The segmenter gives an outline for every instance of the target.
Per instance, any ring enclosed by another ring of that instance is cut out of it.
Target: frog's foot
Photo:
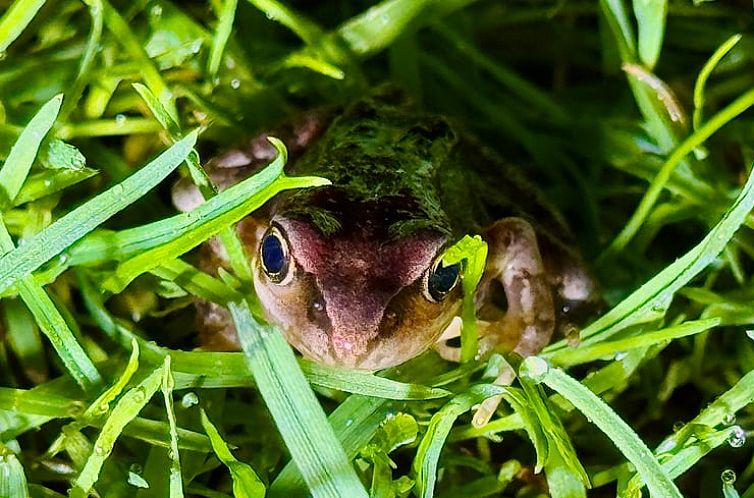
[[[506,347],[513,343],[512,351],[524,357],[538,353],[550,340],[555,326],[555,312],[551,286],[539,250],[534,230],[530,224],[523,219],[511,217],[498,221],[486,232],[484,237],[489,246],[489,255],[484,277],[480,287],[480,296],[484,297],[489,291],[490,286],[495,279],[502,285],[507,301],[507,310],[503,319],[497,322],[498,327],[492,326],[485,340],[495,349],[504,350],[512,350]]]

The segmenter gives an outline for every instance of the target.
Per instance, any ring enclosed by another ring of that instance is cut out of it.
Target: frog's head
[[[310,221],[277,215],[268,223],[257,228],[254,264],[255,288],[270,321],[283,329],[290,343],[306,356],[319,362],[346,367],[374,370],[399,364],[419,354],[433,344],[458,311],[460,304],[459,265],[443,266],[440,257],[448,241],[447,236],[437,231],[419,230],[403,237],[386,240],[361,211],[358,215],[360,223],[343,225],[334,233],[327,234]]]

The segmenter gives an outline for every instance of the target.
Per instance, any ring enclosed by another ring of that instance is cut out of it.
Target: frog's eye
[[[442,263],[442,258],[438,258],[426,274],[424,281],[424,296],[429,300],[433,302],[440,302],[456,285],[459,279],[460,267],[458,263],[446,266]]]
[[[265,234],[260,245],[260,258],[263,270],[269,279],[275,283],[282,283],[289,272],[289,261],[290,257],[288,243],[278,227],[272,226]]]

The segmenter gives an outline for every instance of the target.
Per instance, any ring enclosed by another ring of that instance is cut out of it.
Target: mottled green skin
[[[404,238],[423,230],[436,231],[452,239],[470,232],[478,232],[496,220],[509,216],[523,217],[532,223],[543,236],[554,244],[566,248],[570,243],[570,233],[557,213],[542,200],[535,187],[524,181],[516,169],[505,163],[492,152],[455,131],[444,118],[431,115],[419,115],[404,104],[378,96],[362,100],[348,107],[293,167],[293,173],[322,176],[332,181],[333,186],[298,191],[283,197],[275,211],[288,217],[301,218],[311,222],[324,234],[331,235],[359,232],[376,239],[393,240]]]

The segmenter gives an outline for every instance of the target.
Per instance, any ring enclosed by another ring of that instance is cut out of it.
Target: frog
[[[401,364],[433,348],[446,360],[460,361],[460,348],[453,344],[461,329],[463,263],[445,264],[442,254],[465,234],[477,234],[489,245],[486,266],[474,297],[477,313],[480,357],[495,351],[525,357],[539,353],[556,333],[573,327],[575,313],[595,300],[595,285],[565,220],[522,171],[444,116],[419,111],[401,96],[385,93],[364,97],[344,107],[310,112],[214,157],[206,168],[220,191],[251,175],[274,158],[277,152],[267,138],[273,134],[285,142],[289,155],[286,174],[321,176],[331,181],[329,185],[281,193],[237,224],[236,230],[250,258],[254,288],[266,320],[279,328],[290,344],[306,358],[322,364],[372,372]],[[225,352],[241,349],[229,311],[218,304],[198,301],[196,310],[201,347]],[[201,249],[200,268],[211,273],[228,266],[227,255],[218,240],[210,240]],[[197,189],[185,179],[173,185],[172,201],[180,211],[190,211],[203,201]]]

